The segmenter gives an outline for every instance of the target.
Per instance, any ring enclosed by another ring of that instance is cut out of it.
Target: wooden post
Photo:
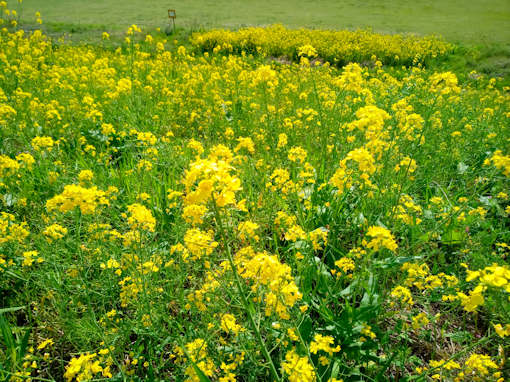
[[[172,21],[173,33],[175,33],[175,25],[176,11],[173,9],[168,9],[168,16]]]

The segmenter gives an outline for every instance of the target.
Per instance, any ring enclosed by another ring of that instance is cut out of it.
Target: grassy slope
[[[261,25],[273,23],[282,23],[292,27],[340,28],[361,28],[372,27],[375,31],[388,32],[412,32],[420,34],[428,34],[437,33],[452,41],[473,44],[484,44],[491,43],[506,44],[510,43],[510,2],[506,0],[417,0],[410,2],[403,0],[367,0],[363,1],[307,0],[284,1],[264,0],[253,1],[239,0],[218,0],[213,2],[202,0],[150,0],[132,0],[124,2],[116,0],[24,0],[23,5],[24,18],[31,17],[37,10],[41,11],[44,20],[51,23],[80,24],[105,26],[109,30],[116,29],[134,23],[148,27],[166,26],[166,9],[170,7],[177,9],[178,25],[188,28],[209,27],[237,27],[243,25]]]
[[[504,84],[510,84],[510,0],[416,0],[411,3],[405,0],[367,0],[363,1],[349,0],[340,1],[330,0],[297,0],[291,1],[259,0],[255,1],[237,0],[219,0],[212,2],[201,0],[132,0],[124,2],[117,0],[24,0],[22,18],[29,23],[36,11],[41,11],[46,33],[56,36],[66,33],[71,34],[71,40],[78,42],[98,42],[102,31],[109,31],[114,39],[119,40],[128,25],[135,23],[151,31],[160,26],[163,30],[168,24],[166,10],[171,7],[177,10],[177,27],[180,32],[176,38],[185,43],[189,31],[218,27],[233,28],[249,25],[262,25],[281,23],[291,27],[301,27],[343,29],[370,28],[377,32],[396,33],[439,34],[452,42],[460,44],[461,48],[445,65],[450,70],[466,72],[473,70],[493,76],[504,77]]]

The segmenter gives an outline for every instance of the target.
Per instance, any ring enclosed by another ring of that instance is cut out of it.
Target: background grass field
[[[395,33],[436,34],[460,46],[455,55],[449,59],[448,68],[468,72],[473,70],[490,75],[504,78],[506,83],[510,83],[510,0],[418,0],[411,2],[403,0],[368,0],[364,1],[348,0],[344,1],[328,0],[259,0],[255,1],[237,0],[219,0],[212,2],[201,0],[132,0],[124,2],[116,0],[23,0],[22,17],[25,26],[33,23],[35,11],[41,11],[44,22],[43,28],[47,34],[55,36],[66,34],[74,41],[79,43],[98,42],[103,31],[111,32],[113,38],[120,41],[125,30],[132,24],[140,25],[146,30],[153,31],[158,27],[163,30],[168,26],[167,9],[174,8],[177,12],[177,26],[179,43],[186,43],[190,32],[218,27],[235,29],[242,26],[263,25],[281,23],[289,27],[344,29],[370,28],[376,32]]]
[[[24,0],[23,5],[24,18],[29,18],[37,11],[41,12],[45,23],[79,24],[82,28],[74,29],[79,31],[94,29],[101,27],[110,30],[123,29],[128,25],[135,23],[147,27],[164,27],[167,23],[166,12],[167,8],[176,8],[178,25],[185,28],[218,27],[234,28],[245,25],[261,25],[280,23],[293,27],[331,28],[338,29],[372,28],[378,32],[411,32],[421,34],[440,34],[451,41],[475,44],[510,44],[510,0],[416,0],[411,2],[404,0],[367,0],[363,1],[351,0],[299,0],[291,1],[259,0],[255,1],[237,0],[219,0],[215,1],[195,0],[132,0],[128,1],[108,0]]]

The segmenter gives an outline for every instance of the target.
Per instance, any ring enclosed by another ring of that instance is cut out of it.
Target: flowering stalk
[[[243,306],[248,316],[250,324],[255,334],[264,355],[269,364],[270,371],[273,377],[276,381],[281,381],[275,366],[265,344],[259,329],[252,314],[253,309],[245,296],[236,266],[233,259],[229,244],[228,244],[220,214],[214,198],[213,196],[213,203],[215,215],[220,231],[221,238],[225,244],[224,246],[228,259],[230,265],[235,278],[235,282],[241,298]]]

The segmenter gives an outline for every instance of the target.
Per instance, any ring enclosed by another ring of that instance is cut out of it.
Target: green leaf
[[[330,378],[337,378],[339,374],[340,366],[338,361],[336,359],[333,364]]]
[[[312,326],[312,322],[310,318],[306,317],[298,328],[298,329],[303,340],[308,343],[311,338]]]
[[[7,353],[10,353],[11,357],[11,364],[14,365],[16,364],[16,349],[14,337],[9,324],[3,315],[0,315],[0,329],[4,343],[7,349]]]
[[[28,328],[28,329],[23,337],[20,345],[19,356],[20,359],[23,359],[26,353],[26,352],[28,345],[29,338],[31,333],[31,328]]]
[[[1,308],[0,310],[0,314],[21,310],[25,308],[25,306],[21,306],[19,307]]]
[[[358,282],[358,280],[354,280],[352,283],[340,292],[337,294],[341,297],[350,297],[355,286],[357,286]]]
[[[466,236],[464,232],[455,229],[451,229],[446,232],[446,233],[442,235],[442,242],[447,245],[452,245],[459,244],[464,241]]]

